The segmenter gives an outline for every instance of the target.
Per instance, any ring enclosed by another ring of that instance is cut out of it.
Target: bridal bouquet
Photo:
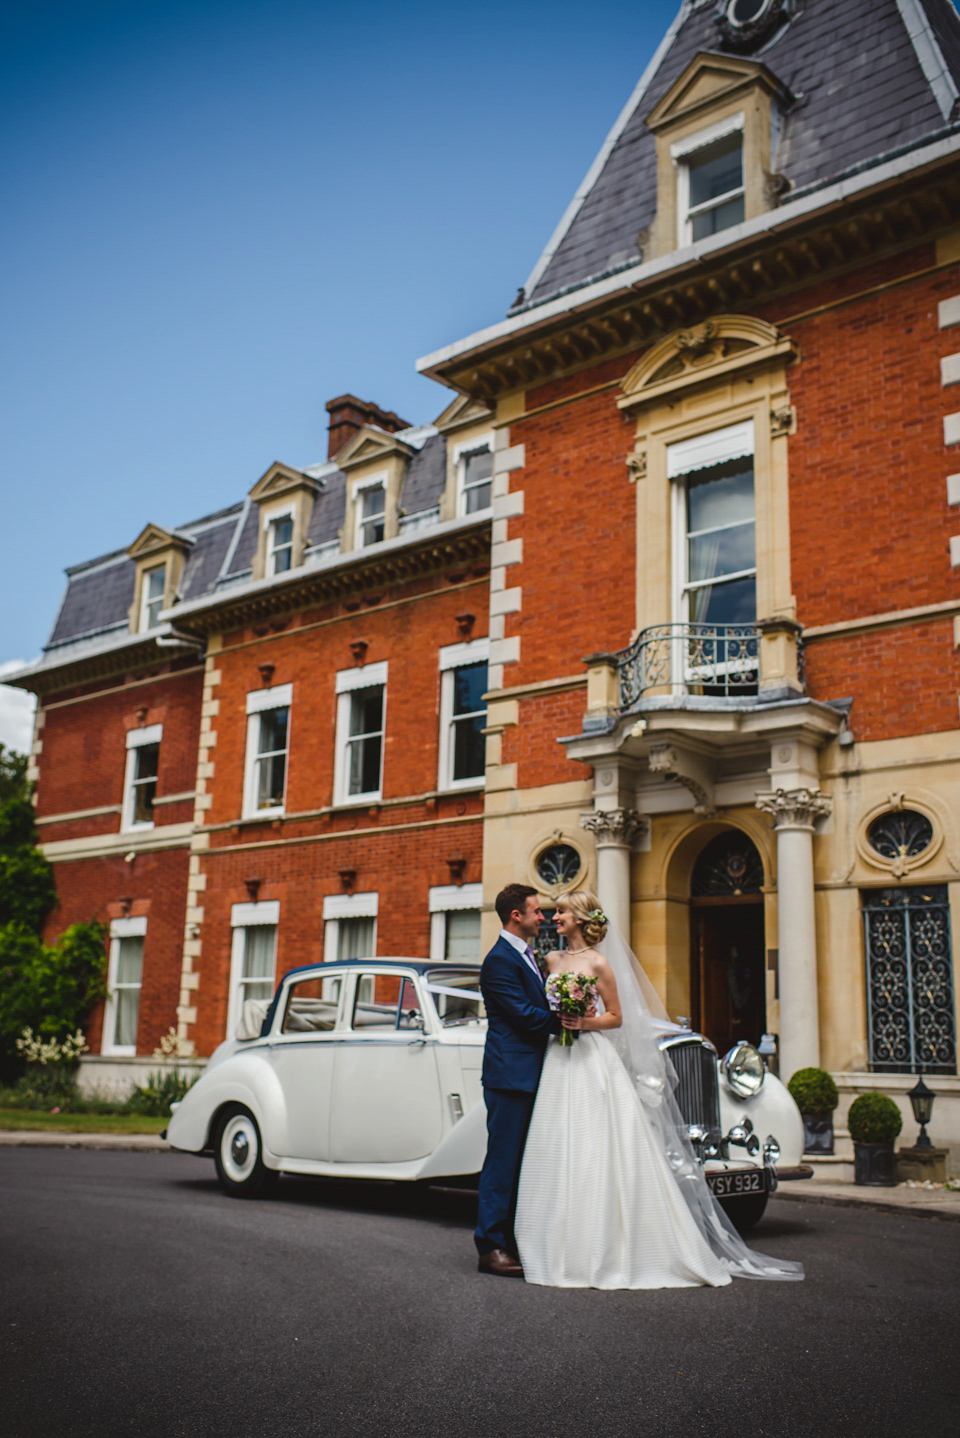
[[[549,976],[545,985],[545,992],[550,1008],[562,1016],[583,1016],[595,1012],[597,1004],[597,980],[595,976],[578,973],[566,972]],[[560,1033],[558,1041],[560,1046],[571,1047],[581,1031],[564,1029]]]

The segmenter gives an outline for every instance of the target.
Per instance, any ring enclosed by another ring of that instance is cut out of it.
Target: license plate
[[[712,1192],[717,1198],[751,1193],[763,1193],[765,1189],[765,1176],[763,1169],[744,1171],[707,1173],[706,1178]]]

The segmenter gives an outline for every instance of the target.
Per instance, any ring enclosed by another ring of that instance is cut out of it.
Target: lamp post
[[[925,1084],[921,1073],[915,1086],[907,1094],[911,1104],[915,1118],[920,1126],[920,1132],[914,1148],[932,1148],[932,1143],[926,1132],[926,1125],[931,1119],[934,1100],[936,1096]]]

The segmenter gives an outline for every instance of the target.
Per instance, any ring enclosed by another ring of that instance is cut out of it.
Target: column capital
[[[597,810],[580,814],[580,824],[582,828],[594,834],[598,846],[615,846],[628,847],[638,838],[647,832],[650,822],[636,810],[625,808],[616,808],[607,810]]]
[[[780,788],[771,792],[757,794],[755,802],[758,809],[769,814],[772,818],[774,830],[796,829],[812,831],[816,820],[832,813],[832,799],[818,789],[802,788],[787,790]]]

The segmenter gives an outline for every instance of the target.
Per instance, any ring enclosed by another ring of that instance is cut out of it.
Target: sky
[[[0,490],[5,537],[0,575],[0,670],[39,655],[64,591],[64,567],[129,545],[148,521],[173,527],[240,499],[275,458],[298,467],[326,458],[326,400],[349,390],[419,424],[434,419],[451,394],[415,373],[416,358],[503,318],[675,13],[676,1],[475,0],[472,5],[277,0],[0,0],[0,188],[6,220],[0,232]],[[0,684],[0,742],[23,750],[29,743],[31,700]]]

